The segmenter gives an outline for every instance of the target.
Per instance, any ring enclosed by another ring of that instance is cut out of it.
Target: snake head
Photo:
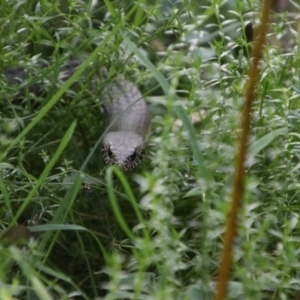
[[[121,170],[130,170],[136,167],[140,162],[145,152],[145,142],[141,136],[137,134],[132,132],[119,131],[117,132],[110,132],[105,135],[103,142],[103,155],[105,160],[108,165],[114,165],[118,166]]]

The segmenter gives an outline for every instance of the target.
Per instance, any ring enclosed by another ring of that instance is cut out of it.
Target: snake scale
[[[108,128],[103,140],[102,147],[102,151],[105,162],[109,165],[117,165],[120,169],[127,170],[131,170],[139,164],[145,153],[146,141],[150,126],[150,114],[146,103],[136,85],[122,77],[119,77],[107,84],[99,94],[100,99],[104,106],[105,111],[108,117],[107,120]],[[4,70],[3,74],[8,84],[13,85],[22,83],[27,77],[24,67],[16,67],[16,68]],[[81,62],[73,60],[61,67],[61,73],[64,75],[59,77],[63,80],[67,80],[74,72]],[[28,91],[36,95],[40,94],[43,90],[43,82],[36,82],[28,87]],[[99,73],[101,80],[107,80],[107,71],[103,66]],[[21,92],[17,95],[19,99],[23,93]],[[40,66],[43,68],[49,65],[43,64]]]

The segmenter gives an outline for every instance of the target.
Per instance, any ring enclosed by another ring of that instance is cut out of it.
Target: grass
[[[1,69],[22,66],[27,70],[36,70],[36,76],[27,78],[23,84],[23,103],[13,101],[20,87],[7,85],[1,78],[0,141],[0,223],[2,230],[0,253],[0,299],[164,299],[213,299],[223,244],[222,235],[231,197],[234,169],[248,63],[249,46],[245,38],[247,22],[256,20],[260,6],[251,2],[251,7],[239,0],[236,6],[230,1],[218,2],[204,1],[201,7],[187,1],[177,1],[176,6],[166,1],[106,2],[8,2],[1,5],[0,65]],[[278,44],[268,43],[265,49],[257,100],[254,106],[247,162],[246,186],[239,218],[238,236],[235,241],[231,274],[227,299],[295,299],[299,289],[299,165],[299,47],[278,48]],[[106,82],[90,83],[97,69],[104,64],[114,75],[123,74],[138,85],[149,103],[152,117],[152,127],[146,156],[140,168],[128,173],[105,167],[99,145],[106,128],[105,115],[101,107],[101,91]],[[71,57],[85,62],[66,83],[57,79],[61,65]],[[29,92],[27,86],[46,77],[45,94],[34,97]],[[285,32],[286,15],[281,14],[273,26],[278,37]],[[50,67],[41,70],[34,61],[36,57],[53,62]],[[27,227],[33,238],[27,242],[26,229],[11,226],[16,223]],[[200,122],[189,117],[199,112]],[[88,68],[91,61],[96,67]],[[3,242],[5,236],[10,243]]]

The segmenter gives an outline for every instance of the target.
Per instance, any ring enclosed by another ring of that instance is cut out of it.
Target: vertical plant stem
[[[263,49],[268,23],[271,4],[271,0],[265,0],[262,9],[260,20],[260,25],[258,28],[255,40],[256,40],[253,51],[252,59],[252,63],[250,67],[248,83],[247,83],[245,95],[245,104],[242,119],[242,128],[239,146],[239,152],[237,156],[232,198],[230,211],[227,217],[226,225],[226,229],[224,237],[224,247],[222,255],[218,278],[218,282],[215,296],[215,300],[221,300],[226,298],[227,286],[229,280],[232,257],[232,251],[234,239],[237,233],[237,220],[238,214],[241,204],[241,199],[243,194],[245,171],[245,164],[248,145],[247,146],[251,120],[251,110],[252,104],[255,98],[255,89],[259,75],[259,63],[262,57]]]

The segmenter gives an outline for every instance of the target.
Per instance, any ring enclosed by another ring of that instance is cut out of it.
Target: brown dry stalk
[[[217,288],[215,296],[215,300],[220,300],[225,299],[227,291],[227,285],[229,280],[232,255],[232,251],[234,239],[237,233],[237,220],[238,214],[241,204],[241,200],[244,188],[245,166],[246,157],[248,145],[248,139],[251,121],[251,110],[252,104],[255,98],[255,89],[259,76],[259,63],[262,57],[263,49],[268,23],[271,4],[272,0],[265,0],[262,9],[260,20],[260,25],[256,33],[255,43],[252,56],[252,63],[249,70],[249,76],[246,88],[245,97],[245,104],[242,117],[242,128],[239,145],[239,152],[237,156],[235,173],[230,211],[227,217],[226,226],[226,230],[224,236],[224,245],[218,278]]]

